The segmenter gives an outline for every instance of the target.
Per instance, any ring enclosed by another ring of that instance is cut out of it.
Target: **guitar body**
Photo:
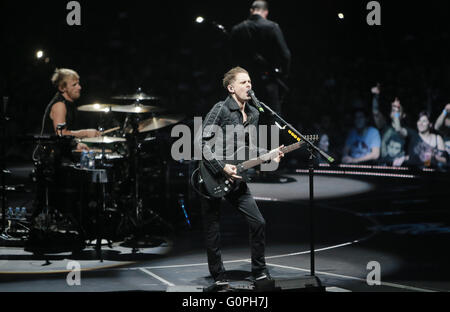
[[[249,178],[247,174],[248,169],[267,161],[269,161],[278,155],[277,151],[267,153],[259,157],[251,159],[247,161],[239,160],[237,156],[246,158],[248,159],[250,155],[249,147],[245,146],[238,149],[229,160],[224,160],[224,164],[231,164],[237,166],[237,175],[242,177],[242,179],[230,181],[223,171],[217,174],[213,174],[204,164],[204,159],[200,163],[198,181],[199,185],[203,185],[208,195],[214,198],[220,198],[227,195],[239,187],[240,183],[249,182]],[[290,145],[281,149],[285,154],[291,151],[298,149],[303,143],[303,141],[299,142]],[[310,136],[306,136],[308,140],[317,141],[318,139],[318,135],[314,135]]]
[[[211,171],[204,165],[204,159],[200,163],[200,167],[199,183],[203,184],[209,196],[216,198],[220,198],[225,196],[235,190],[239,187],[240,183],[245,182],[249,182],[249,178],[245,169],[240,166],[243,160],[235,160],[237,152],[233,156],[233,160],[224,160],[223,162],[226,164],[231,164],[237,166],[238,175],[242,177],[242,180],[229,181],[224,172],[221,172],[214,176]],[[245,149],[245,155],[248,155],[248,147],[243,147],[240,149]]]

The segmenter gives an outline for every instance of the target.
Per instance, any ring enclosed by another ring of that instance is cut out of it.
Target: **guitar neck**
[[[263,155],[257,158],[251,159],[242,163],[241,166],[242,164],[243,169],[247,170],[251,168],[259,165],[265,162],[277,157],[278,153],[278,152],[274,151],[276,152],[270,152]],[[301,141],[282,148],[281,150],[284,154],[288,153],[301,147],[301,145],[305,142]]]
[[[251,168],[259,165],[265,162],[275,158],[279,155],[277,151],[273,151],[265,154],[259,157],[252,159],[249,160],[242,163],[241,164],[243,170],[247,170]],[[281,148],[281,151],[285,154],[295,150],[301,147],[305,142],[303,140],[298,142],[297,142],[290,145],[286,147]],[[307,135],[305,138],[309,141],[317,141],[318,139],[318,135]]]

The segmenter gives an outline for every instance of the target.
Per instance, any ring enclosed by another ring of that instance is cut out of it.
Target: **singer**
[[[238,66],[228,71],[223,77],[223,86],[228,92],[228,96],[225,100],[215,104],[204,119],[201,143],[203,152],[202,163],[213,175],[225,175],[231,183],[234,179],[242,179],[237,174],[236,166],[222,162],[218,157],[214,157],[215,150],[211,147],[215,134],[207,129],[214,125],[220,127],[224,133],[227,125],[243,125],[243,130],[250,125],[258,126],[259,110],[248,104],[251,99],[249,92],[252,86],[248,71]],[[265,257],[265,221],[246,183],[240,183],[238,189],[225,196],[226,200],[244,216],[249,226],[250,232],[252,274],[249,278],[254,281],[271,278],[266,266]],[[221,199],[205,197],[201,201],[204,234],[206,242],[207,256],[210,274],[214,279],[217,286],[222,287],[227,285],[228,281],[222,259],[220,247],[220,209]],[[285,154],[277,147],[278,155],[274,160],[278,163]],[[235,147],[240,146],[238,142],[234,142]],[[248,135],[243,136],[248,140]],[[223,143],[227,145],[228,141]]]

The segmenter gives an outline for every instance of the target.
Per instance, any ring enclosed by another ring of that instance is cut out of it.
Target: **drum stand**
[[[141,144],[138,140],[138,136],[139,132],[138,127],[138,120],[136,115],[134,115],[129,119],[132,127],[132,133],[127,135],[127,140],[129,151],[130,165],[130,176],[133,184],[132,191],[132,209],[135,209],[130,214],[129,218],[135,230],[139,230],[146,224],[156,219],[165,225],[167,223],[156,213],[150,209],[148,211],[151,216],[150,220],[144,220],[142,203],[142,199],[140,195],[140,181],[141,177],[138,170],[139,166],[141,148]],[[132,253],[136,252],[138,249],[135,244]],[[128,241],[133,241],[139,237],[133,234],[134,238]]]
[[[106,183],[108,183],[107,174],[106,169],[94,169],[92,173],[93,177],[92,178],[92,183],[98,184],[97,189],[97,193],[96,218],[97,232],[96,238],[96,242],[95,247],[98,259],[103,263],[103,257],[101,247],[103,232],[103,222],[102,216],[106,209]],[[108,240],[108,247],[112,248],[111,242],[112,241]]]
[[[2,238],[8,238],[8,235],[6,233],[6,208],[7,202],[6,191],[6,187],[5,176],[7,172],[5,165],[5,161],[6,157],[5,154],[6,124],[7,119],[6,114],[6,108],[8,100],[8,97],[3,97],[3,105],[1,105],[0,114],[1,139],[1,149],[0,154],[1,160],[0,164],[1,186],[2,208],[2,231],[0,234]]]
[[[10,171],[6,169],[6,153],[5,149],[6,143],[6,122],[10,120],[6,115],[6,110],[9,98],[6,96],[3,97],[3,105],[0,106],[0,139],[1,143],[0,158],[0,177],[1,181],[0,185],[2,206],[1,210],[2,214],[2,225],[0,235],[1,240],[9,240],[13,238],[7,233],[8,230],[6,217],[7,201],[7,191],[14,191],[18,188],[15,186],[6,185],[6,174],[10,174]],[[19,223],[21,225],[27,229],[25,226]]]
[[[135,222],[135,226],[139,222],[141,218],[142,208],[142,202],[139,195],[139,186],[140,178],[137,170],[139,163],[139,151],[140,147],[138,141],[138,121],[136,116],[132,116],[131,121],[132,129],[132,133],[127,135],[127,141],[129,149],[130,163],[130,171],[131,181],[133,184],[132,191],[133,189],[132,200],[132,206],[135,210],[134,212]]]
[[[45,216],[44,231],[48,231],[50,229],[52,214],[53,212],[54,214],[56,209],[50,207],[49,202],[49,185],[51,177],[50,176],[46,176],[42,169],[44,165],[42,163],[40,159],[37,165],[41,167],[38,171],[38,176],[42,177],[44,181],[45,189],[45,205],[42,210],[43,215]],[[55,180],[58,173],[58,167],[61,162],[61,157],[60,152],[58,148],[61,148],[63,137],[62,131],[65,127],[65,123],[64,125],[58,125],[57,129],[58,133],[56,139],[53,143],[56,148],[55,151],[55,158],[52,166],[55,171],[53,173]]]

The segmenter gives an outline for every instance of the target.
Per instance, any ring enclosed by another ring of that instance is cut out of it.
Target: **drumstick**
[[[121,128],[120,127],[116,127],[114,128],[110,128],[112,129],[105,130],[101,132],[101,135],[105,135],[106,134],[117,130]]]

